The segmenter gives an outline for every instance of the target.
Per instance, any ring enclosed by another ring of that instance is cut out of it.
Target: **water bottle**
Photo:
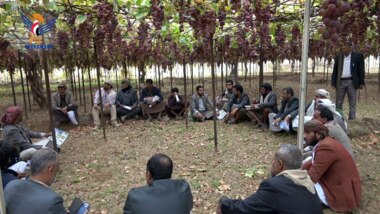
[[[78,209],[78,213],[76,214],[87,214],[90,208],[90,205],[87,203],[83,203],[79,210]]]

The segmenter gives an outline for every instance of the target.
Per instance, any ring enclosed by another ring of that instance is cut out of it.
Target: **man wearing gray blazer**
[[[50,186],[54,183],[55,178],[59,170],[59,156],[55,151],[47,148],[42,148],[34,153],[31,162],[30,170],[31,174],[29,180],[13,180],[7,185],[4,191],[6,210],[6,214],[22,214],[26,213],[35,214],[68,214],[63,204],[63,198],[56,193]]]
[[[210,101],[208,97],[204,92],[204,87],[200,85],[199,84],[196,88],[196,94],[194,94],[191,98],[190,106],[191,108],[191,114],[193,119],[203,122],[206,119],[211,119],[213,115],[212,109],[213,105]]]
[[[179,214],[187,214],[191,212],[193,205],[193,198],[189,184],[184,180],[180,179],[171,179],[173,167],[172,160],[167,155],[161,154],[154,154],[149,160],[147,164],[146,176],[147,186],[131,189],[128,194],[123,211],[124,214],[168,214],[172,213]]]

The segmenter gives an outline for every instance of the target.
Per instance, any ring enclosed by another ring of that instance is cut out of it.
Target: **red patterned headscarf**
[[[21,108],[18,106],[11,106],[6,109],[6,113],[2,116],[2,120],[1,118],[2,123],[7,124],[13,124],[17,118],[22,112]]]

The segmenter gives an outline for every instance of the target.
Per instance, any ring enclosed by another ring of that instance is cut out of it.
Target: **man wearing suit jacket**
[[[193,199],[189,184],[184,180],[177,180],[171,179],[173,164],[171,159],[167,155],[161,154],[155,154],[149,159],[147,163],[146,178],[147,186],[131,189],[128,194],[123,211],[124,214],[167,214],[171,213],[180,214],[188,214],[191,212],[193,205]]]
[[[194,119],[202,122],[206,119],[209,119],[213,117],[208,115],[212,115],[212,111],[213,105],[210,101],[208,97],[204,92],[204,87],[200,85],[199,84],[196,88],[196,94],[194,94],[191,98],[191,104],[190,102],[191,110],[191,114],[193,118]]]
[[[51,187],[59,170],[59,156],[55,151],[47,148],[42,148],[34,153],[31,161],[30,170],[31,174],[29,180],[13,180],[5,187],[4,193],[6,209],[6,213],[11,214],[33,213],[54,214],[66,214],[67,212],[63,203],[63,198],[50,188]]]
[[[322,208],[314,187],[313,183],[308,175],[306,170],[300,170],[302,162],[302,155],[300,151],[295,145],[286,144],[281,146],[275,154],[272,162],[271,177],[261,182],[259,188],[255,193],[243,200],[239,200],[222,197],[220,200],[217,212],[219,214],[235,214],[268,213],[299,213],[318,214],[322,213]]]
[[[351,51],[351,44],[346,43],[342,48],[343,57],[341,64],[341,70],[339,70],[339,56],[335,57],[335,61],[332,76],[332,87],[336,89],[336,99],[337,109],[342,109],[342,107],[346,93],[348,94],[349,106],[350,106],[348,119],[351,120],[356,118],[356,103],[357,89],[362,89],[365,84],[364,80],[365,76],[364,65],[364,58],[363,54]]]
[[[52,103],[53,113],[56,125],[58,125],[62,122],[69,121],[69,120],[75,125],[79,124],[78,123],[78,116],[77,109],[78,111],[78,106],[75,102],[74,98],[71,92],[67,91],[67,85],[63,82],[62,82],[58,84],[58,92],[55,93],[52,98]]]
[[[314,182],[317,193],[322,203],[337,212],[348,212],[353,210],[359,206],[362,193],[361,183],[359,173],[354,161],[345,147],[334,139],[328,135],[328,128],[318,120],[311,120],[304,125],[305,133],[304,135],[305,141],[308,145],[314,146],[312,159],[305,163],[302,168],[307,170],[312,181]]]

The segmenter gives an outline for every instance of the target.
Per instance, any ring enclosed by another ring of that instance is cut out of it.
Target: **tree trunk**
[[[13,79],[14,75],[14,71],[9,71],[9,73],[11,81],[12,92],[13,98],[14,106],[17,106],[16,95],[15,91],[14,78]]]
[[[82,89],[81,85],[81,81],[79,67],[77,67],[77,71],[78,83],[78,91],[80,103],[81,107],[82,105],[82,97],[81,90],[82,92],[81,88]]]
[[[82,89],[83,97],[84,111],[86,114],[87,109],[86,111],[86,95],[85,90],[86,92],[85,87],[85,85],[84,76],[85,78],[84,74],[84,70],[85,69],[81,68],[81,73],[82,79],[81,77],[82,83],[82,87],[83,91]]]
[[[312,64],[312,77],[315,77],[315,70],[316,64],[316,60],[314,57]]]
[[[244,82],[247,82],[248,71],[247,62],[248,61],[244,62],[245,72]]]
[[[24,109],[25,114],[26,118],[27,119],[28,119],[28,115],[26,99],[24,83],[23,73],[22,69],[21,60],[21,55],[19,50],[18,53],[18,63],[19,67],[20,75],[22,90],[23,97]]]
[[[194,77],[193,66],[194,68],[192,61],[190,65],[191,76],[191,80],[192,88],[191,86],[192,92],[193,95],[194,93]]]
[[[27,71],[26,78],[30,85],[31,90],[33,98],[33,101],[37,103],[37,105],[41,108],[45,108],[47,100],[44,94],[44,90],[41,73],[38,71],[37,67],[37,63],[32,60],[31,58],[27,57],[26,58],[26,64]]]

